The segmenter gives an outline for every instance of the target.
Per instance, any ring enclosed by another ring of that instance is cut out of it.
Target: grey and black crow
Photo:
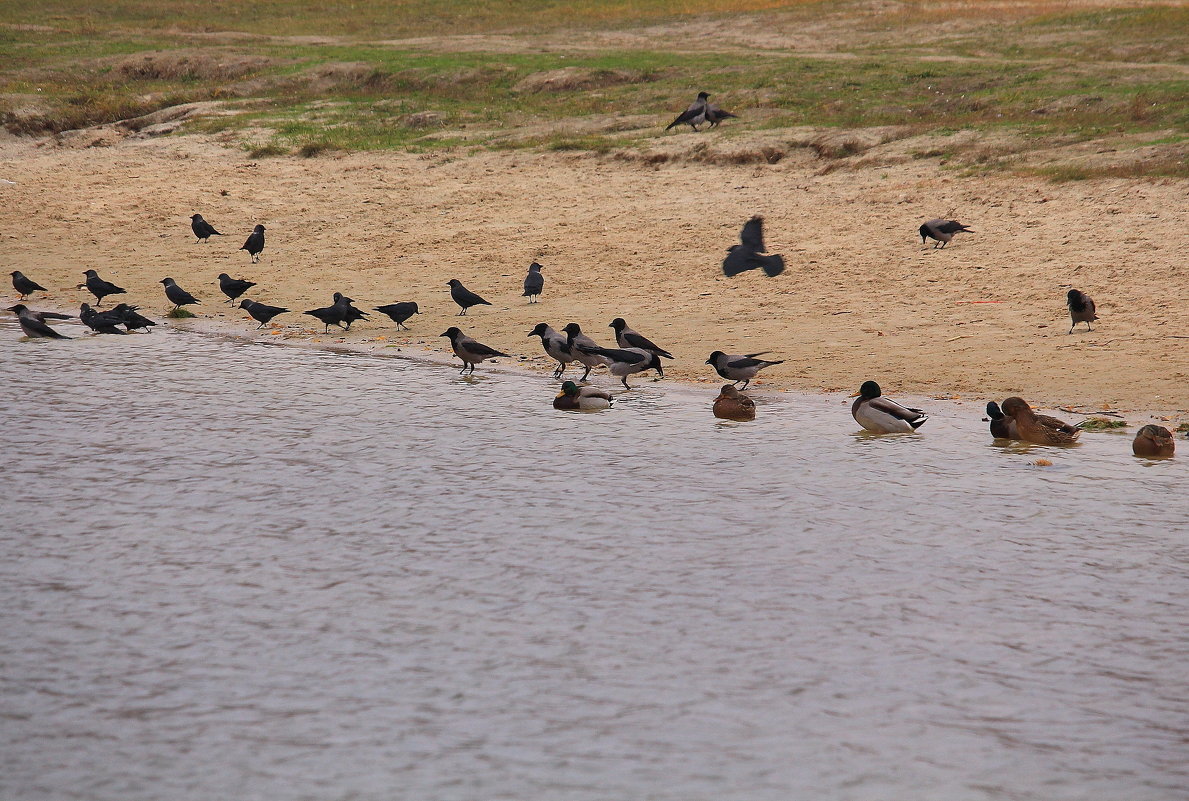
[[[667,359],[674,359],[673,355],[660,347],[650,340],[627,326],[626,321],[622,318],[616,318],[608,325],[616,331],[616,343],[622,348],[637,348],[645,350]],[[664,378],[663,369],[658,366],[657,371],[660,378]]]
[[[585,372],[579,381],[586,381],[592,368],[599,366],[606,366],[610,363],[607,359],[594,353],[586,352],[582,348],[598,348],[597,343],[590,337],[582,332],[579,324],[571,322],[562,329],[567,335],[564,351],[570,354],[577,361],[585,367]]]
[[[953,238],[955,234],[963,232],[973,232],[973,230],[957,221],[937,218],[928,221],[921,225],[918,231],[924,245],[929,237],[936,240],[934,248],[944,248]]]
[[[667,131],[678,125],[687,124],[691,126],[695,132],[699,130],[697,126],[706,121],[709,95],[704,91],[699,93],[696,100],[672,122],[664,129]]]
[[[23,304],[19,303],[8,309],[18,315],[18,322],[24,334],[30,338],[43,338],[66,339],[71,338],[56,331],[46,324],[41,313],[35,312],[29,309]]]
[[[627,390],[631,388],[627,382],[627,376],[650,369],[660,370],[660,360],[658,354],[639,348],[613,349],[576,345],[577,350],[588,354],[600,356],[607,360],[610,372],[614,375],[619,377]]]
[[[554,371],[553,375],[559,378],[564,372],[569,363],[576,360],[574,355],[566,348],[567,338],[543,322],[537,325],[533,330],[528,333],[529,338],[539,336],[546,354],[558,362],[558,366]]]
[[[728,255],[722,263],[723,272],[729,278],[746,271],[757,268],[762,269],[770,278],[781,274],[785,268],[782,256],[778,254],[764,255],[765,247],[763,239],[763,217],[754,215],[743,227],[740,235],[741,244],[731,246],[728,250]]]
[[[1085,322],[1088,330],[1092,330],[1090,323],[1097,320],[1096,306],[1091,297],[1075,289],[1070,289],[1067,294],[1067,304],[1071,317],[1071,327],[1069,333],[1072,334],[1075,326],[1081,322]]]
[[[451,327],[439,336],[449,337],[453,351],[464,363],[461,373],[466,373],[469,367],[472,374],[476,365],[489,358],[504,357],[509,355],[481,343],[466,335],[457,327]]]
[[[743,382],[743,388],[747,387],[750,381],[762,370],[771,366],[783,363],[783,360],[769,361],[756,358],[768,352],[739,355],[726,354],[717,350],[711,353],[706,363],[712,365],[717,373],[723,378],[730,380],[736,383]]]

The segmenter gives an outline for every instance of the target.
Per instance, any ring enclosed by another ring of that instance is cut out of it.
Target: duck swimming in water
[[[852,416],[865,429],[879,433],[909,433],[915,431],[928,420],[928,416],[921,410],[902,406],[898,403],[882,396],[881,387],[874,381],[866,381],[861,386],[852,407]]]
[[[1139,429],[1133,442],[1133,452],[1135,456],[1147,458],[1168,458],[1173,456],[1175,452],[1175,445],[1172,433],[1168,429],[1161,426],[1149,424]]]
[[[755,419],[756,411],[754,402],[746,395],[741,392],[732,384],[724,384],[712,407],[714,416],[718,418],[739,421],[749,421]]]
[[[987,404],[986,409],[987,414],[990,419],[990,432],[995,439],[1019,439],[1014,420],[1007,419],[997,403],[992,401]]]
[[[554,408],[560,410],[576,410],[589,411],[607,409],[612,405],[612,396],[605,390],[592,386],[586,386],[580,387],[572,381],[565,381],[562,386],[561,391],[555,398],[553,402]]]
[[[1036,415],[1026,401],[1018,397],[1012,397],[1005,400],[1002,406],[1003,413],[1016,425],[1018,439],[1036,444],[1051,445],[1073,445],[1080,435],[1081,430],[1055,418],[1042,415]]]

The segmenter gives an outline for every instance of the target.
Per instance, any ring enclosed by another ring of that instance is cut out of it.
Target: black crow
[[[254,229],[240,249],[248,251],[254,263],[258,261],[259,256],[264,248],[265,244],[265,226],[257,224]]]
[[[728,118],[738,118],[738,116],[732,113],[726,111],[714,104],[708,104],[706,112],[706,121],[710,123],[711,128],[717,127],[722,121]]]
[[[174,309],[175,311],[185,305],[195,304],[201,302],[183,289],[175,283],[174,279],[166,277],[160,281],[164,286],[165,295],[169,301],[175,304]]]
[[[97,272],[92,269],[84,271],[86,278],[84,285],[91,293],[95,295],[97,306],[101,305],[103,298],[109,295],[125,294],[126,290],[117,286],[98,277]]]
[[[397,325],[397,329],[407,328],[404,324],[412,315],[420,313],[416,302],[397,302],[379,307],[374,307],[374,309],[386,315]]]
[[[21,271],[13,271],[11,274],[13,287],[20,295],[20,300],[23,300],[34,291],[47,291],[45,288],[28,278]]]
[[[455,303],[462,308],[458,316],[466,315],[468,309],[473,306],[480,305],[493,305],[472,291],[465,288],[459,279],[452,279],[447,283],[451,288],[451,296]]]
[[[139,307],[134,306],[124,303],[120,303],[111,310],[109,314],[119,318],[129,332],[138,329],[144,329],[149,332],[150,327],[157,325],[154,321],[138,313]]]
[[[123,324],[123,319],[109,311],[105,312],[98,312],[87,304],[81,304],[79,317],[82,322],[98,334],[111,334],[126,335],[128,332],[117,327]]]
[[[272,306],[257,302],[247,299],[240,301],[239,307],[247,311],[251,317],[260,323],[258,329],[269,323],[274,317],[291,310],[285,308]]]
[[[324,333],[328,333],[328,328],[331,323],[343,328],[345,318],[346,307],[337,302],[328,307],[311,310],[303,312],[303,314],[314,316],[325,324]]]
[[[256,283],[242,279],[232,279],[227,273],[221,273],[218,277],[220,289],[230,300],[227,302],[233,302],[244,294],[247,290],[256,285]]]
[[[210,235],[222,235],[199,214],[194,214],[191,218],[191,226],[194,234],[198,239],[195,243],[209,241]]]
[[[782,273],[785,267],[782,256],[778,254],[764,255],[765,247],[763,239],[763,217],[753,216],[744,226],[741,232],[741,244],[731,246],[728,250],[728,255],[722,263],[723,272],[728,278],[752,269],[761,268],[770,278]]]
[[[534,261],[529,267],[523,285],[524,290],[522,296],[528,297],[530,303],[534,302],[533,298],[541,295],[544,284],[544,280],[541,274],[542,265]]]
[[[354,301],[350,298],[337,292],[333,294],[334,305],[342,310],[342,318],[346,325],[345,330],[349,330],[353,322],[360,319],[365,319],[370,316],[366,313],[351,305]]]

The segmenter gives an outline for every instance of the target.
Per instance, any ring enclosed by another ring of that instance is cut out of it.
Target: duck
[[[1015,421],[1007,418],[995,401],[987,403],[986,410],[987,414],[990,419],[990,432],[995,439],[1019,439],[1018,432]]]
[[[1043,415],[1036,415],[1026,401],[1018,397],[1012,397],[1005,400],[1002,405],[1003,413],[1014,422],[1017,429],[1017,438],[1024,441],[1045,445],[1072,445],[1082,433],[1079,429],[1058,419]]]
[[[579,387],[574,381],[565,381],[562,385],[560,393],[554,398],[553,403],[554,408],[560,410],[574,410],[591,411],[609,408],[612,404],[612,395],[605,390],[592,386],[585,386]]]
[[[928,416],[920,409],[905,407],[890,399],[883,397],[881,388],[876,381],[866,381],[861,386],[859,392],[851,396],[857,398],[852,406],[852,416],[865,429],[879,433],[912,433],[928,420]]]
[[[1138,457],[1151,458],[1168,458],[1173,456],[1175,451],[1175,445],[1172,433],[1166,428],[1158,425],[1148,424],[1139,429],[1132,444],[1134,455]]]
[[[754,403],[751,398],[739,391],[734,384],[724,384],[712,407],[713,415],[718,418],[737,421],[750,421],[755,419],[756,412]]]

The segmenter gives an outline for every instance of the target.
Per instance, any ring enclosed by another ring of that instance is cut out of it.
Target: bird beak
[[[848,397],[852,398],[860,396],[861,392],[856,392],[852,394],[848,396]]]

